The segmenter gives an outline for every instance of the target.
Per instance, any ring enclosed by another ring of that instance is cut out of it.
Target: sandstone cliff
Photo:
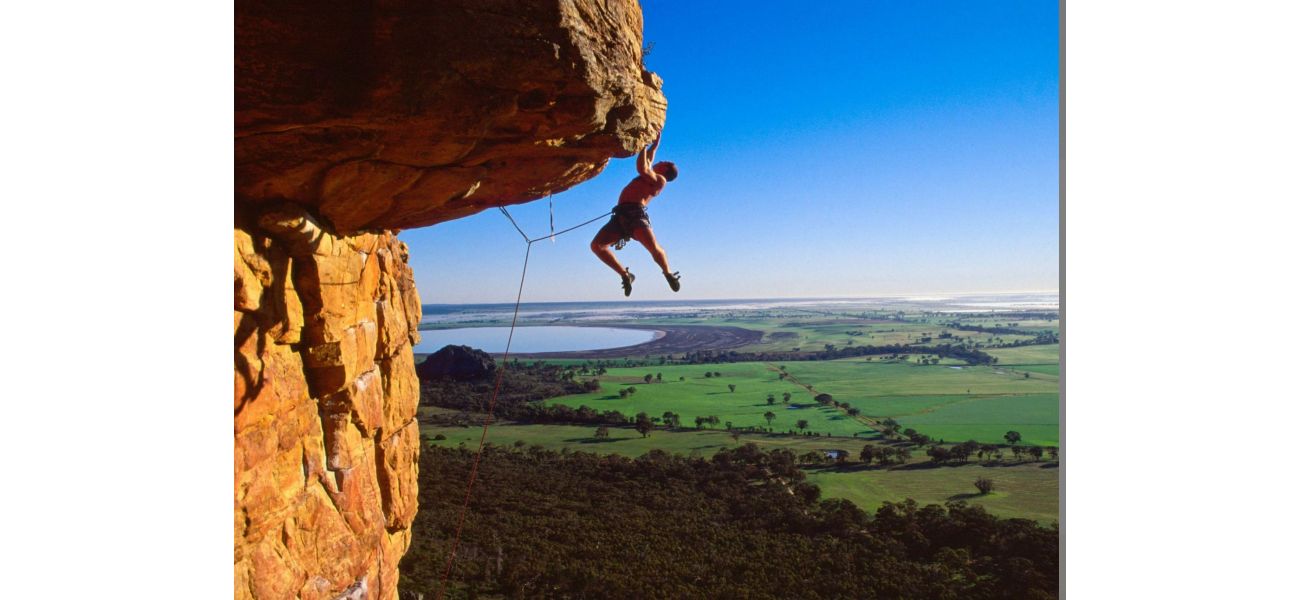
[[[526,202],[580,183],[598,174],[611,157],[631,155],[663,122],[666,106],[658,78],[641,67],[641,11],[635,0],[242,1],[236,5],[234,489],[234,572],[237,598],[393,598],[415,511],[418,385],[411,351],[421,313],[406,249],[394,230],[446,221],[494,206]]]

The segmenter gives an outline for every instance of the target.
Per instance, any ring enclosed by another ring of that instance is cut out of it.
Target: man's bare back
[[[664,188],[667,180],[662,179],[654,180],[643,176],[639,176],[628,183],[622,191],[618,200],[618,204],[631,203],[637,203],[643,206],[647,205],[651,198],[658,195]]]

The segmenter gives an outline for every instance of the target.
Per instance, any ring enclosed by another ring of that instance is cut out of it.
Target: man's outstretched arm
[[[652,170],[654,156],[661,139],[661,132],[651,144],[639,153],[637,167],[639,173],[643,176],[657,180],[663,178]]]

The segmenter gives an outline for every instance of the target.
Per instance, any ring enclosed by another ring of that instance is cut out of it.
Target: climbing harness
[[[441,600],[448,584],[466,517],[478,469],[489,428],[493,420],[494,409],[502,383],[517,322],[532,244],[545,239],[551,239],[598,221],[612,214],[612,210],[597,217],[558,232],[554,230],[553,202],[551,206],[550,235],[533,239],[527,235],[504,207],[498,207],[527,244],[515,305],[505,350],[502,359],[502,368],[497,370],[497,377],[485,419],[478,447],[472,464],[463,505],[458,518],[453,542],[436,598]]]

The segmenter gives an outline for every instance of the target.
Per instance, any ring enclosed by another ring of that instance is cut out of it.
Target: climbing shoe
[[[625,297],[630,296],[632,289],[632,284],[635,280],[635,276],[628,269],[622,277],[622,285]]]
[[[675,272],[671,274],[665,272],[664,275],[672,291],[677,292],[680,290],[680,272]]]

